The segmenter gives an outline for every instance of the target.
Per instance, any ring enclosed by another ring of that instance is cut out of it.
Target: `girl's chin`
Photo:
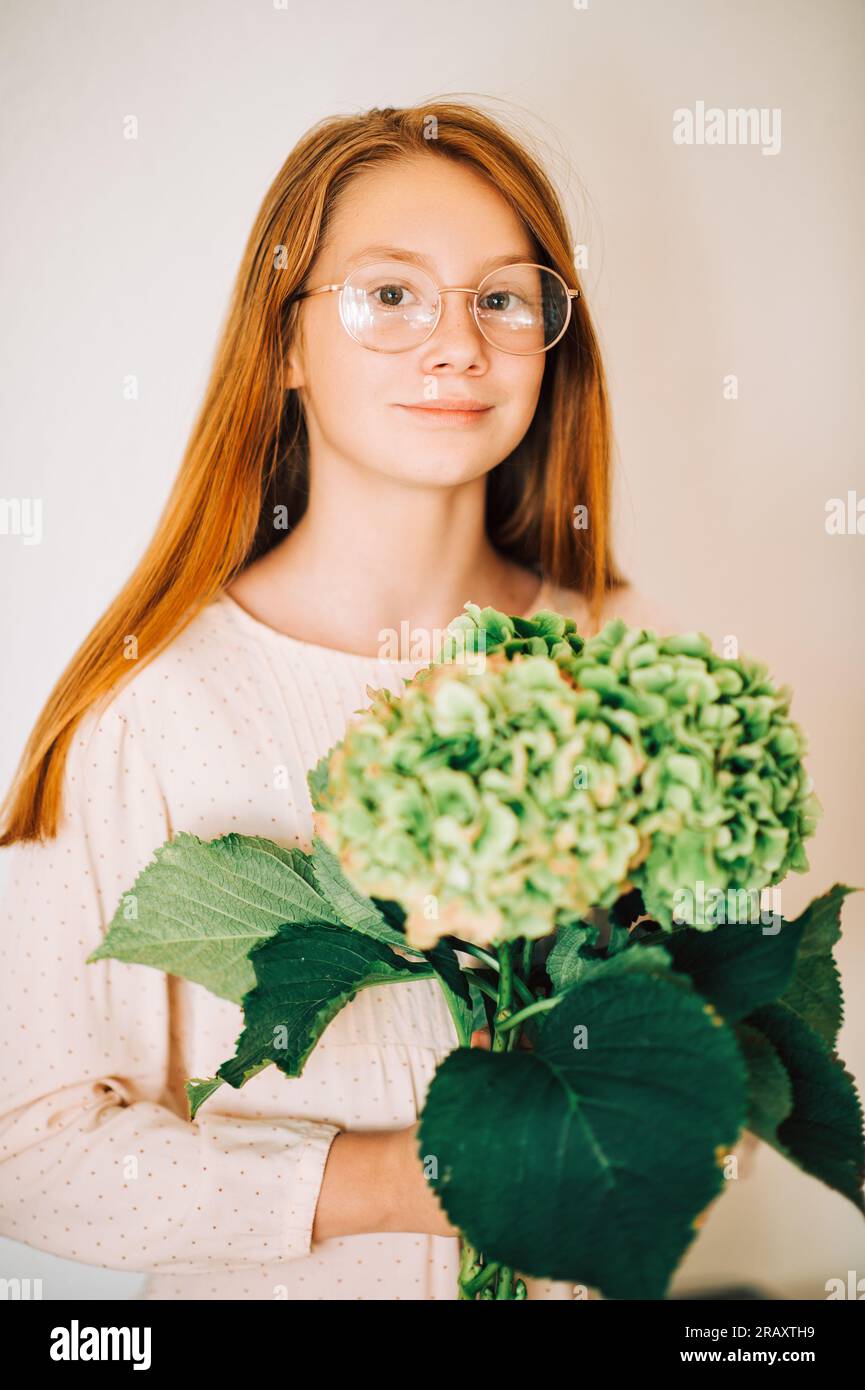
[[[458,451],[452,451],[448,457],[419,457],[419,452],[412,457],[383,467],[380,460],[371,465],[375,471],[417,486],[452,486],[472,481],[488,472],[499,458],[467,459],[453,456]]]

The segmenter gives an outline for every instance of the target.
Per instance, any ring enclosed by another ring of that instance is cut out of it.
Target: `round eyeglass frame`
[[[349,286],[352,271],[342,283],[325,285],[293,294],[285,300],[286,306],[315,295],[340,291],[340,321],[351,339],[367,350],[391,355],[411,349],[427,341],[434,333],[440,321],[442,309],[442,295],[451,292],[459,292],[471,296],[472,302],[468,307],[474,322],[484,340],[493,347],[510,355],[526,356],[548,351],[561,340],[571,321],[573,301],[581,297],[580,289],[570,289],[562,276],[551,267],[531,262],[514,262],[494,270],[484,277],[476,289],[456,286],[448,287],[436,286],[437,302],[435,317],[429,329],[423,337],[403,348],[391,349],[374,347],[361,341],[348,326],[343,312],[341,292]],[[526,352],[514,352],[491,340],[487,335],[477,317],[477,299],[487,281],[509,270],[523,267],[537,268],[555,276],[563,286],[567,299],[567,311],[564,323],[555,339],[541,348]],[[434,284],[428,272],[423,272],[427,277]]]

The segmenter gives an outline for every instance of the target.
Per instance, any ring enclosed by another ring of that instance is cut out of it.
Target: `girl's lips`
[[[404,410],[417,419],[438,426],[451,425],[475,425],[487,417],[493,407],[489,407],[470,409],[455,409],[427,406],[415,406],[399,405],[398,408]]]

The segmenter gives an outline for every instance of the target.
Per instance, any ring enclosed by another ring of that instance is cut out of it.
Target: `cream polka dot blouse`
[[[365,988],[330,1024],[297,1079],[267,1067],[238,1090],[223,1086],[189,1122],[184,1081],[210,1075],[233,1051],[243,1020],[239,1006],[156,969],[109,960],[86,964],[126,892],[158,846],[180,829],[208,839],[233,831],[311,850],[312,813],[305,773],[341,738],[352,712],[368,704],[367,685],[398,690],[422,663],[381,659],[338,651],[280,633],[256,619],[222,592],[159,655],[119,688],[101,714],[91,710],[78,726],[68,756],[61,828],[54,840],[13,846],[2,853],[6,871],[0,946],[4,991],[2,1046],[5,1097],[0,1118],[0,1234],[62,1257],[108,1268],[147,1273],[144,1299],[279,1299],[446,1300],[456,1298],[457,1238],[408,1233],[355,1235],[311,1244],[311,1229],[330,1144],[339,1131],[405,1127],[416,1120],[437,1065],[457,1043],[453,1024],[436,981],[426,980]],[[673,630],[630,588],[611,601],[609,617]],[[547,584],[533,607],[568,612],[590,631],[579,594]],[[529,1279],[529,1298],[573,1298],[571,1284]]]

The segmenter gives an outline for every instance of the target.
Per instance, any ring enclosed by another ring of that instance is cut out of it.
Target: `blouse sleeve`
[[[0,1234],[55,1255],[113,1269],[195,1274],[297,1258],[310,1253],[313,1219],[330,1146],[339,1126],[302,1118],[231,1118],[212,1106],[194,1122],[179,1113],[168,1086],[172,1020],[169,1004],[172,977],[154,969],[108,959],[87,964],[86,958],[100,942],[123,894],[173,831],[164,796],[135,726],[111,704],[100,716],[91,709],[78,726],[68,753],[59,833],[51,841],[18,843],[3,852],[7,875],[0,933],[0,963],[5,985],[2,1038],[5,1101],[0,1106]]]

